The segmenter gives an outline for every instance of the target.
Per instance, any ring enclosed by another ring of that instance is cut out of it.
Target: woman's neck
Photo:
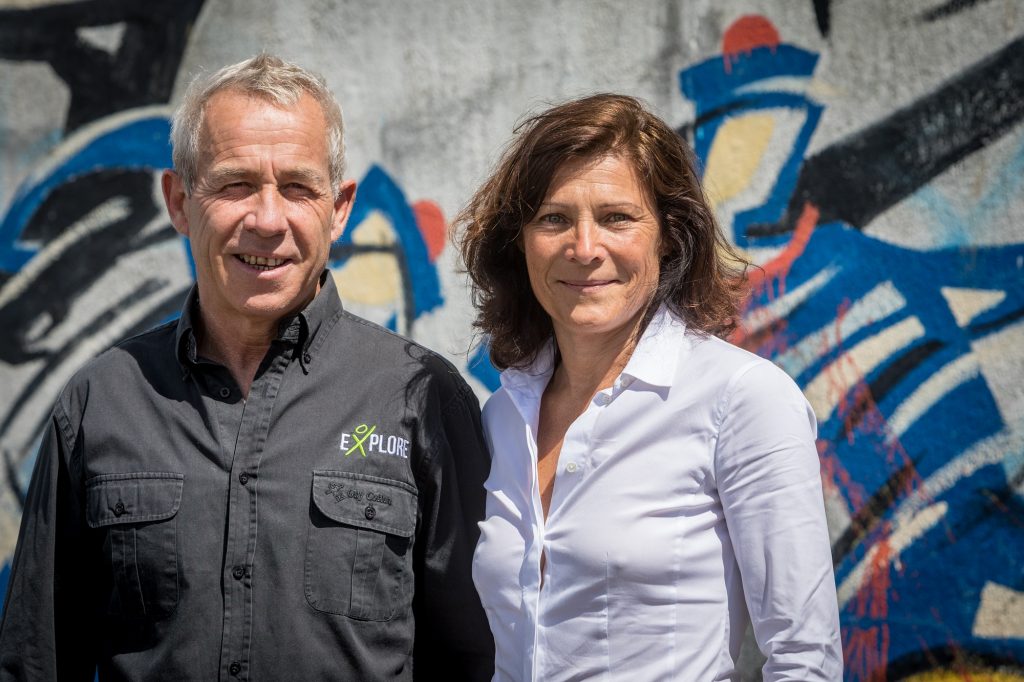
[[[556,331],[555,335],[560,358],[550,382],[556,389],[571,395],[591,397],[597,392],[613,385],[629,361],[639,336],[636,325],[607,334],[574,334]]]

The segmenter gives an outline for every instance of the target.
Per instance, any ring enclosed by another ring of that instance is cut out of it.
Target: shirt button
[[[376,514],[376,509],[372,506],[367,506],[364,511],[365,517],[367,520],[371,520],[375,518]]]
[[[306,364],[310,364],[312,359],[310,354],[308,353],[304,353],[303,356],[303,362]]]
[[[118,501],[115,505],[113,511],[115,515],[119,517],[124,514],[126,510],[125,506],[122,501]]]
[[[243,472],[239,474],[238,479],[241,484],[241,485],[245,486],[249,479],[249,475]]]
[[[232,570],[232,575],[236,580],[240,580],[244,577],[245,573],[244,567],[240,565],[236,565]]]
[[[233,661],[229,666],[229,670],[230,674],[236,676],[240,673],[242,668],[241,664],[237,661]]]
[[[229,397],[231,393],[230,389],[226,387],[221,387],[219,391],[219,394],[221,398],[225,398],[225,399]]]
[[[570,462],[566,465],[565,470],[569,473],[575,473],[579,468],[576,462]]]
[[[610,397],[608,394],[600,393],[596,398],[598,405],[605,406],[610,402]]]

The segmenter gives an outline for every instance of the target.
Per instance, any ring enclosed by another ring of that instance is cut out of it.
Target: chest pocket
[[[414,487],[403,482],[355,473],[334,471],[314,471],[305,567],[304,585],[307,601],[316,610],[361,620],[384,621],[406,612],[411,605],[413,587],[411,557],[411,546],[416,520],[416,492]]]
[[[109,613],[126,617],[158,619],[173,613],[178,601],[178,575],[176,515],[180,506],[184,475],[176,473],[141,472],[95,476],[86,482],[86,515],[88,526],[101,532],[104,553],[114,586],[108,608]]]

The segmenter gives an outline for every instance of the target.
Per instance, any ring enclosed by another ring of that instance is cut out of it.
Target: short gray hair
[[[293,106],[305,92],[319,104],[327,124],[327,150],[331,185],[335,194],[343,179],[345,167],[344,150],[344,127],[341,108],[321,76],[272,55],[264,53],[221,69],[210,75],[200,74],[189,85],[184,95],[182,103],[172,118],[171,135],[174,168],[181,178],[187,195],[192,195],[199,171],[200,146],[206,104],[218,92],[230,90],[261,98],[283,107]]]

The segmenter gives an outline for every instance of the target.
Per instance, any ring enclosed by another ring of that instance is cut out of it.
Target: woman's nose
[[[599,258],[600,249],[599,240],[599,228],[591,220],[581,220],[573,231],[574,237],[568,248],[567,257],[582,264],[588,264]]]

